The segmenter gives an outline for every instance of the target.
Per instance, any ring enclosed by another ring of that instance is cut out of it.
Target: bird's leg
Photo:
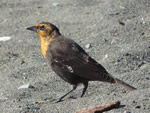
[[[61,97],[59,99],[56,103],[60,102],[61,100],[62,102],[62,99],[72,92],[77,88],[77,85],[73,85],[73,86],[72,90],[71,90]]]
[[[82,92],[81,97],[83,97],[88,87],[88,82],[84,83],[83,82],[84,87]]]

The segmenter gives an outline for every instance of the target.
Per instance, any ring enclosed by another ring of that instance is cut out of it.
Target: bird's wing
[[[107,72],[103,66],[98,63],[87,54],[77,43],[72,40],[66,40],[63,42],[62,40],[62,46],[60,43],[59,47],[55,47],[54,46],[55,50],[51,50],[51,53],[53,58],[53,62],[54,62],[59,65],[60,65],[60,69],[61,68],[68,71],[69,72],[74,74],[83,78],[85,78],[89,80],[94,80],[101,81],[110,82],[114,83],[114,78]]]

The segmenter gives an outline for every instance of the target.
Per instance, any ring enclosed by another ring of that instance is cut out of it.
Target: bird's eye
[[[45,26],[40,26],[40,30],[44,30],[45,28]]]

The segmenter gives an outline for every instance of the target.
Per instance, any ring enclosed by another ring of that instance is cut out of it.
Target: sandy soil
[[[124,107],[107,112],[110,113],[123,113],[124,111],[134,113],[150,113],[150,0],[72,0],[0,0],[0,37],[7,36],[11,37],[9,41],[0,42],[0,113],[74,113],[78,110],[85,107],[92,107],[99,104],[106,103],[111,100],[120,100]],[[136,91],[130,92],[118,86],[100,82],[90,82],[89,87],[84,97],[80,99],[81,91],[81,87],[66,98],[63,102],[55,103],[53,101],[71,89],[70,85],[59,78],[50,68],[48,64],[41,54],[40,47],[40,39],[35,33],[27,31],[26,28],[43,21],[47,21],[57,25],[60,29],[61,33],[67,37],[74,39],[78,43],[94,58],[98,61],[113,75],[138,88]],[[25,84],[31,84],[36,88],[20,89],[17,88]],[[85,46],[90,43],[92,47],[88,49]]]

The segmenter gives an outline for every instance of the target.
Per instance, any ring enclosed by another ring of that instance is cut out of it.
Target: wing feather
[[[110,82],[114,83],[115,82],[113,77],[105,70],[105,68],[93,59],[75,42],[73,40],[67,39],[62,39],[64,40],[56,41],[58,42],[54,45],[51,44],[51,46],[53,46],[57,45],[57,46],[55,50],[51,49],[49,53],[51,53],[51,57],[52,56],[54,61],[57,61],[56,64],[60,65],[60,69],[61,68],[66,71],[67,70],[70,74],[70,70],[65,66],[70,66],[72,69],[73,70],[72,73],[80,77],[90,80],[101,81]],[[51,47],[49,48],[53,48],[55,47]]]

